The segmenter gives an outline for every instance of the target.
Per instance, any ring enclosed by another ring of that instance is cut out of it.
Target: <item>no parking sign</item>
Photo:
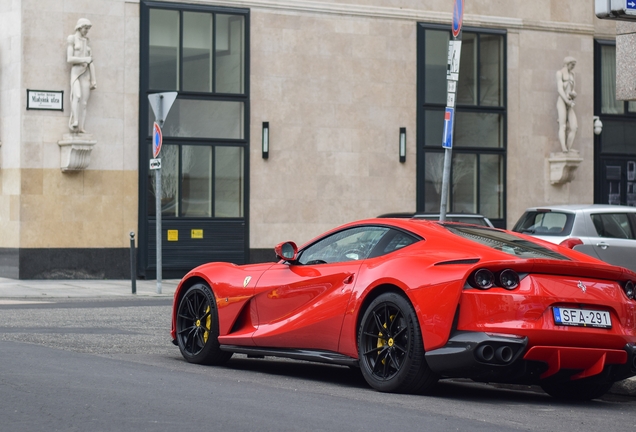
[[[157,122],[153,122],[153,140],[152,138],[153,145],[153,158],[157,158],[161,150],[162,144],[162,132],[160,127]]]

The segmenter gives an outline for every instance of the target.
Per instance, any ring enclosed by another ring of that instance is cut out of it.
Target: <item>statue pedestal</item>
[[[578,151],[574,150],[570,150],[569,152],[563,152],[551,153],[548,160],[550,165],[550,183],[553,185],[557,185],[570,182],[575,178],[575,172],[579,165],[583,160],[580,156]]]
[[[64,134],[62,140],[58,141],[61,151],[60,163],[62,172],[75,171],[83,170],[87,168],[90,162],[90,156],[93,148],[97,141],[93,139],[91,134],[80,133],[76,134]]]

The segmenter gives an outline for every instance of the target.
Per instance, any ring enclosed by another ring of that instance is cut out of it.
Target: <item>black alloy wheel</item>
[[[200,283],[190,287],[180,299],[178,309],[176,323],[176,335],[179,348],[183,356],[190,363],[220,365],[225,363],[233,354],[220,350],[218,339],[218,318],[215,299],[211,290],[206,284]]]
[[[415,311],[408,300],[401,295],[393,292],[389,292],[379,296],[369,305],[364,314],[358,332],[358,349],[360,368],[366,381],[376,390],[384,392],[409,393],[425,393],[433,388],[438,379],[437,375],[431,371],[424,357],[424,350],[421,332]]]

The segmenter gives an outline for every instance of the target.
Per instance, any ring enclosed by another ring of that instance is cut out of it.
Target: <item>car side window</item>
[[[592,214],[591,217],[595,228],[599,237],[627,239],[635,239],[634,233],[631,225],[630,224],[628,215],[624,213],[614,213],[610,214]]]
[[[359,260],[365,259],[380,240],[390,229],[386,227],[368,226],[347,229],[331,235],[309,246],[301,252],[298,261],[300,264],[311,265]]]

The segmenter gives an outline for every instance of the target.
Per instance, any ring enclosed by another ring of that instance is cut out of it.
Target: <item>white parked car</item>
[[[528,208],[511,230],[523,233],[554,243],[562,245],[600,259],[608,263],[636,271],[636,207],[592,204],[594,205],[567,205],[536,207]]]

